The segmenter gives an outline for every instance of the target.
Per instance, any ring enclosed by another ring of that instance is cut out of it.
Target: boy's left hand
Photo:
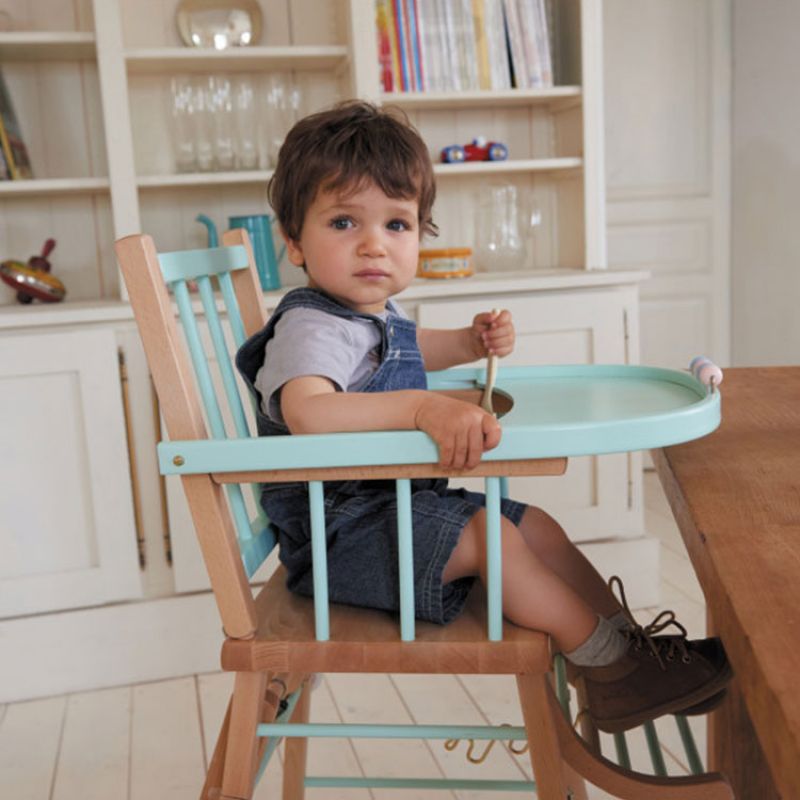
[[[511,314],[508,310],[503,310],[495,316],[490,312],[484,312],[475,316],[469,330],[472,348],[477,358],[484,358],[491,354],[504,357],[513,351],[515,340],[515,331]]]

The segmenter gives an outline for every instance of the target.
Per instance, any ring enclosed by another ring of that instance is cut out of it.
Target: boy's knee
[[[571,546],[571,542],[563,529],[556,520],[541,508],[531,506],[526,509],[519,526],[527,540],[534,539],[541,547],[554,547]]]

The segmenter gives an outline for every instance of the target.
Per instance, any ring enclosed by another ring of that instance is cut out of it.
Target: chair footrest
[[[314,723],[291,723],[276,722],[259,724],[257,728],[258,736],[325,738],[343,737],[348,738],[438,739],[449,739],[518,740],[527,738],[525,728],[521,726],[477,726],[455,725],[416,725],[412,724],[398,725],[378,724]]]
[[[503,791],[532,792],[536,790],[534,781],[516,780],[458,779],[424,779],[365,777],[361,778],[310,776],[304,779],[305,788],[366,788],[409,789],[465,790],[474,791]]]

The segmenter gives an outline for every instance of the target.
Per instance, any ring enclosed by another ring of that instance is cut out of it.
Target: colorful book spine
[[[1,117],[0,118],[0,181],[8,180],[12,179],[10,151]]]
[[[387,5],[385,0],[376,0],[376,29],[378,44],[378,54],[381,85],[383,92],[390,93],[395,90],[395,77],[393,73],[393,57]]]
[[[416,0],[407,0],[407,7],[409,23],[409,36],[411,48],[413,69],[415,88],[416,91],[424,91],[426,88],[424,80],[424,72],[420,39],[418,6]]]
[[[479,88],[483,90],[490,90],[492,86],[491,68],[490,63],[487,25],[485,0],[473,0],[472,4],[476,47],[478,63],[478,72]]]
[[[12,104],[11,97],[1,72],[0,75],[0,148],[2,148],[8,171],[12,179],[21,179],[33,177],[28,151],[24,143],[18,121]]]
[[[393,14],[398,44],[398,50],[400,65],[401,89],[404,93],[408,91],[412,88],[412,81],[409,66],[407,43],[407,30],[403,8],[403,0],[393,0]]]

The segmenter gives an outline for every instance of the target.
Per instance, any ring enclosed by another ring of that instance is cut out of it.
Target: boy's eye
[[[400,219],[394,219],[389,222],[387,226],[390,230],[395,231],[406,231],[411,230],[411,226],[406,220]]]
[[[351,219],[346,216],[341,216],[333,219],[330,224],[333,229],[340,230],[346,230],[353,224]]]

